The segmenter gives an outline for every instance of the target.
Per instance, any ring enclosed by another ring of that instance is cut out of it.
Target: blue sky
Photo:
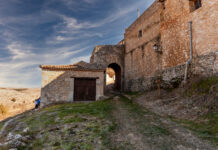
[[[41,71],[39,67],[40,64],[71,64],[81,60],[88,61],[92,51],[95,45],[116,44],[123,39],[124,30],[137,18],[137,8],[140,8],[141,13],[148,7],[151,5],[154,0],[72,0],[0,0],[0,82],[0,87],[40,87],[41,83]]]

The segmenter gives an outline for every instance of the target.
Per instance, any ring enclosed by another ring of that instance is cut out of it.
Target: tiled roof
[[[83,61],[81,61],[75,64],[69,65],[40,65],[40,68],[44,70],[54,70],[54,71],[58,70],[62,71],[63,70],[68,70],[83,71],[105,71],[105,67],[104,69],[102,66],[95,63],[87,63]]]

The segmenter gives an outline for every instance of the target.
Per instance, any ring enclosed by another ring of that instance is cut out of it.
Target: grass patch
[[[186,128],[192,131],[201,138],[209,141],[217,146],[218,146],[218,114],[213,113],[209,113],[209,114],[203,116],[202,119],[205,121],[197,120],[199,121],[183,120],[176,119],[171,117],[171,121],[172,120],[182,125]]]
[[[141,116],[144,117],[145,114],[152,113],[142,108],[143,107],[134,102],[130,99],[124,96],[120,96],[122,101],[126,103],[125,104],[129,107],[131,111],[136,113]]]
[[[8,112],[8,108],[6,107],[2,104],[0,104],[0,114],[2,115],[6,115]]]
[[[133,99],[136,98],[142,95],[142,93],[140,92],[126,92],[123,94],[130,96],[132,100]]]
[[[122,96],[121,95],[121,100],[126,103],[126,104],[131,111],[132,112],[135,114],[134,118],[137,117],[138,119],[138,124],[141,124],[142,130],[143,133],[147,136],[153,136],[166,135],[170,135],[170,133],[167,129],[163,127],[159,119],[158,119],[159,117],[155,114],[149,111],[144,108],[126,97]],[[156,125],[150,124],[150,123],[154,122],[161,125]],[[145,115],[151,116],[149,117],[145,117]]]
[[[18,89],[12,89],[18,92],[21,92],[27,90],[27,88],[22,88]]]
[[[32,141],[34,148],[39,149],[46,146],[51,147],[55,149],[85,149],[90,150],[96,147],[96,139],[101,142],[101,149],[106,149],[111,146],[110,135],[115,130],[116,126],[113,122],[111,115],[111,113],[113,106],[110,101],[110,99],[102,101],[99,101],[91,103],[64,104],[51,106],[41,110],[35,113],[30,117],[24,120],[30,129],[29,135],[37,135],[40,131],[43,137],[44,138],[37,138]],[[56,141],[56,143],[50,141],[56,137],[54,133],[58,135],[57,139],[52,141]],[[65,125],[66,129],[62,127]]]
[[[149,136],[154,136],[165,135],[169,135],[170,133],[168,130],[162,127],[154,125],[146,127],[146,129],[144,133]]]
[[[108,117],[110,114],[109,112],[111,111],[112,107],[109,103],[110,100],[105,100],[103,101],[99,101],[91,103],[86,104],[82,103],[74,104],[65,104],[52,106],[48,108],[46,108],[42,111],[53,112],[58,112],[59,117],[63,117],[68,116],[72,114],[85,114],[92,115],[104,118]]]
[[[185,95],[190,97],[191,96],[197,94],[198,94],[202,95],[207,94],[209,93],[212,86],[218,84],[218,76],[214,76],[214,77],[205,78],[200,80],[199,81],[192,84],[191,84],[190,88],[185,91]],[[218,89],[215,89],[216,92]]]
[[[1,121],[0,126],[0,132],[1,130],[4,125]]]

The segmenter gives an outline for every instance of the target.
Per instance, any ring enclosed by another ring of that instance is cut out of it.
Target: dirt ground
[[[34,100],[40,96],[40,89],[32,89],[28,88],[24,89],[8,88],[0,88],[0,100],[1,110],[0,117],[0,121],[9,117],[11,117],[26,111],[31,109],[34,108]]]
[[[90,150],[97,149],[112,150],[164,150],[217,150],[218,147],[205,140],[202,140],[191,131],[163,116],[159,115],[129,99],[129,96],[119,95],[105,100],[86,104],[82,103],[72,104],[64,104],[51,106],[38,111],[30,111],[16,117],[0,123],[0,149],[14,148],[33,149],[75,149]],[[139,97],[136,95],[132,96],[133,97]]]
[[[118,126],[113,139],[115,143],[124,143],[125,149],[148,150],[178,150],[215,150],[216,148],[207,142],[200,139],[196,136],[190,131],[177,124],[166,118],[160,116],[156,114],[145,108],[133,103],[125,97],[119,98],[114,98],[114,105],[116,108],[113,113]]]

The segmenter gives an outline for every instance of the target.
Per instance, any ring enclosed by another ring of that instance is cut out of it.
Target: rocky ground
[[[158,91],[154,91],[145,93],[133,93],[111,94],[108,99],[101,101],[91,103],[61,104],[52,106],[39,110],[32,110],[24,113],[12,118],[0,122],[0,149],[7,150],[12,148],[17,149],[45,149],[52,150],[57,149],[70,150],[74,149],[91,150],[105,150],[109,149],[118,150],[218,150],[218,132],[217,85],[217,77],[200,80],[189,84],[187,88],[181,88],[165,91],[161,90],[161,97],[158,96]]]
[[[7,118],[26,111],[31,109],[34,108],[34,100],[40,96],[40,89],[24,89],[6,88],[0,88],[0,121]]]
[[[50,150],[57,149],[66,149],[99,150],[115,149],[116,150],[187,150],[214,150],[218,149],[215,144],[210,141],[202,139],[192,131],[175,122],[168,118],[159,115],[139,105],[126,97],[121,95],[122,96],[116,96],[107,100],[86,104],[66,104],[51,106],[47,108],[35,111],[30,111],[20,115],[10,120],[6,120],[0,123],[1,132],[0,133],[0,149],[6,150],[11,148],[22,149],[46,149]]]

